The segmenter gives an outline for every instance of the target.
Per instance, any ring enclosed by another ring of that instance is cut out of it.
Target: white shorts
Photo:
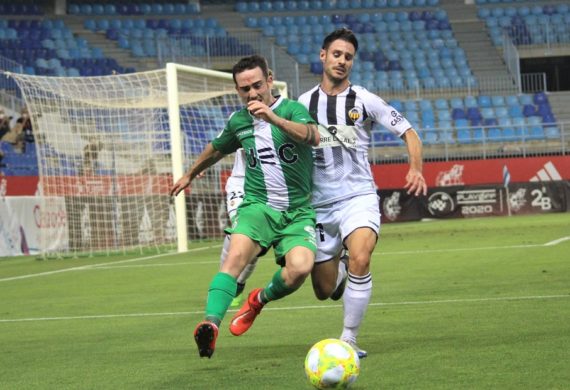
[[[378,196],[375,194],[367,194],[353,197],[330,205],[318,207],[316,209],[317,224],[316,229],[318,249],[315,262],[322,262],[327,261],[335,257],[344,247],[344,241],[354,230],[364,227],[368,227],[374,231],[378,237],[380,229],[380,212]]]

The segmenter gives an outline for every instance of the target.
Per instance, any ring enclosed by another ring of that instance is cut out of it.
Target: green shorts
[[[315,233],[316,215],[312,207],[305,207],[292,211],[279,211],[264,204],[244,201],[238,208],[231,228],[226,229],[226,232],[231,234],[235,233],[245,235],[258,243],[263,249],[263,253],[273,246],[277,263],[281,261],[284,256],[294,247],[301,246],[308,248],[316,254],[316,238]]]

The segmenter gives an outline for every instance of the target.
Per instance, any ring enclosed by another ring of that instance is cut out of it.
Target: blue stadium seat
[[[450,121],[452,118],[449,110],[445,109],[441,109],[437,111],[437,116],[439,121]]]
[[[453,120],[462,119],[467,119],[467,117],[465,111],[464,112],[463,108],[453,108],[452,111],[452,118]]]
[[[457,130],[457,141],[461,144],[468,144],[472,143],[472,139],[471,132],[469,129],[463,128],[461,128]]]
[[[556,126],[546,126],[544,129],[544,134],[547,139],[560,139],[560,129]]]
[[[505,106],[506,105],[505,100],[506,99],[502,96],[493,96],[491,97],[492,105],[495,107]]]
[[[488,140],[491,142],[498,142],[502,140],[503,136],[502,131],[498,128],[492,127],[494,128],[490,128],[487,133]]]
[[[423,99],[419,101],[419,106],[422,111],[424,110],[433,109],[431,101],[426,99]]]
[[[464,100],[464,106],[467,108],[478,107],[478,103],[476,98],[472,96],[466,96]]]
[[[542,126],[531,126],[530,128],[529,135],[529,139],[534,140],[541,140],[545,138],[545,135],[544,130]]]
[[[514,129],[510,127],[504,127],[501,132],[501,136],[502,140],[507,141],[513,141],[517,139],[517,137],[516,133]]]
[[[438,143],[438,132],[434,131],[426,131],[422,132],[422,142],[427,145],[432,145]]]
[[[402,112],[403,110],[403,104],[401,100],[395,99],[393,99],[388,101],[388,104],[393,107],[393,108],[399,112]]]
[[[509,106],[508,111],[510,117],[513,118],[521,118],[525,115],[523,115],[522,107],[519,105],[511,105],[513,106]]]

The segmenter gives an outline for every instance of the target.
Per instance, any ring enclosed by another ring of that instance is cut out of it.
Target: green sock
[[[293,288],[286,285],[282,277],[282,268],[280,268],[274,275],[271,282],[269,283],[261,293],[261,300],[266,303],[270,301],[277,300],[282,298],[292,293],[299,288]]]
[[[218,272],[214,277],[209,287],[206,308],[206,319],[219,325],[224,317],[235,295],[237,284],[236,278],[226,273]]]

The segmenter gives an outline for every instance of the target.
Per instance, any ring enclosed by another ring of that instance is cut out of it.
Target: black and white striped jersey
[[[375,193],[375,186],[368,159],[372,124],[377,123],[399,136],[411,127],[410,123],[395,109],[378,96],[359,86],[350,85],[346,90],[335,96],[328,96],[318,85],[299,97],[298,101],[308,108],[310,115],[319,123],[320,145],[314,148],[313,195],[313,206],[317,207],[362,194]]]

